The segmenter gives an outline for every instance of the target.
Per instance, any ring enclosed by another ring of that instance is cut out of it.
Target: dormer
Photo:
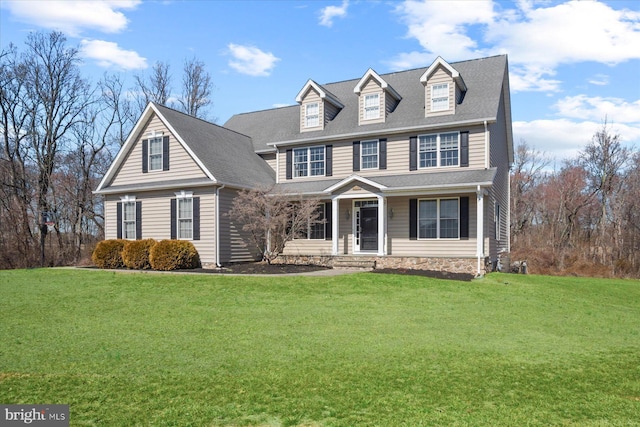
[[[394,110],[401,99],[401,97],[387,82],[376,73],[373,69],[370,68],[360,80],[354,89],[354,93],[358,95],[359,99],[359,111],[358,115],[359,119],[359,125],[363,125],[375,123],[384,123],[388,114]]]
[[[455,114],[457,104],[461,103],[467,88],[462,78],[457,70],[456,70],[442,58],[438,57],[419,79],[425,88],[425,117],[429,117]]]
[[[296,100],[300,105],[300,131],[305,132],[310,131],[323,130],[326,124],[333,119],[344,106],[337,97],[320,85],[310,79],[298,94]]]

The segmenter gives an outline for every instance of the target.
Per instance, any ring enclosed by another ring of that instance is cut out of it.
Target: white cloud
[[[604,74],[596,74],[588,80],[589,84],[600,86],[604,86],[609,85],[609,76]]]
[[[554,159],[558,161],[564,159],[575,158],[586,146],[592,139],[594,133],[602,127],[602,120],[576,122],[566,119],[553,120],[515,121],[513,125],[514,143],[523,139],[531,146],[550,155]],[[640,126],[634,126],[622,124],[612,124],[611,129],[612,133],[620,134],[623,142],[630,145],[637,144],[640,140]]]
[[[108,68],[113,67],[125,70],[140,69],[147,68],[146,58],[140,56],[137,52],[120,48],[117,43],[99,40],[81,40],[80,50],[83,57],[96,60],[99,66]]]
[[[9,10],[16,19],[42,27],[61,31],[71,36],[77,36],[85,29],[90,29],[108,33],[116,33],[125,29],[128,24],[128,20],[120,10],[133,10],[140,4],[141,0],[118,0],[74,1],[69,0],[63,1],[58,0],[38,1],[19,1],[3,1],[3,7]]]
[[[228,62],[230,67],[243,74],[254,76],[269,76],[275,65],[280,59],[269,52],[264,52],[256,47],[239,45],[231,43],[228,47],[230,53],[234,58]]]
[[[324,26],[331,27],[333,24],[333,18],[344,18],[347,14],[348,0],[344,0],[341,6],[328,6],[321,9],[319,23]]]
[[[611,97],[589,97],[585,95],[578,95],[576,96],[568,96],[558,101],[553,107],[558,110],[560,116],[571,118],[575,118],[601,121],[606,118],[609,123],[634,123],[640,125],[640,100],[633,102],[628,102],[623,99]]]
[[[407,25],[407,37],[416,39],[432,59],[439,55],[449,61],[461,60],[488,55],[508,53],[512,71],[512,91],[558,91],[560,82],[554,79],[555,71],[559,65],[591,61],[613,65],[629,60],[640,58],[640,11],[615,10],[607,4],[596,1],[570,1],[558,4],[522,1],[515,3],[515,8],[505,9],[506,3],[486,1],[456,2],[452,4],[448,2],[407,0],[395,8],[402,22]],[[415,51],[408,54],[400,54],[391,64],[406,65],[411,58],[419,62],[408,65],[424,66],[424,58]]]

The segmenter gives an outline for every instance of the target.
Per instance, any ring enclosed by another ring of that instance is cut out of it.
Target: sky
[[[509,62],[514,144],[524,141],[557,162],[577,156],[607,120],[611,133],[620,135],[624,145],[640,150],[640,1],[483,1],[412,1],[205,1],[150,1],[128,0],[81,1],[0,0],[0,49],[6,49],[10,42],[23,49],[28,32],[58,30],[66,34],[69,44],[81,49],[83,74],[95,82],[106,73],[121,73],[132,90],[135,75],[147,76],[156,61],[169,63],[174,86],[178,92],[184,61],[195,57],[204,63],[214,82],[213,104],[207,117],[221,125],[235,114],[295,104],[295,98],[309,78],[321,84],[361,78],[370,67],[379,74],[428,66],[439,56],[451,63],[507,53]]]

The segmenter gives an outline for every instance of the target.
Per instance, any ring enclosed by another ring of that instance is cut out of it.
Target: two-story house
[[[306,237],[287,243],[283,260],[294,261],[298,257],[330,265],[336,257],[353,257],[375,261],[377,266],[436,269],[482,275],[501,252],[509,250],[509,168],[513,160],[508,64],[506,55],[449,64],[438,57],[430,67],[381,75],[369,68],[361,78],[322,85],[309,79],[298,92],[293,106],[235,115],[221,127],[152,103],[148,106],[96,191],[105,196],[105,238],[192,239],[204,263],[218,265],[255,259],[255,254],[238,224],[227,213],[237,190],[275,184],[275,190],[319,199],[324,214],[325,224],[310,226]]]

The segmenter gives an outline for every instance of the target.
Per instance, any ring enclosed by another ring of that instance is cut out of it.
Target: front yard
[[[493,274],[468,283],[411,276],[364,273],[333,277],[247,277],[210,275],[150,274],[50,269],[0,272],[0,403],[69,403],[72,425],[317,426],[537,425],[604,426],[640,425],[640,281],[630,281]]]

